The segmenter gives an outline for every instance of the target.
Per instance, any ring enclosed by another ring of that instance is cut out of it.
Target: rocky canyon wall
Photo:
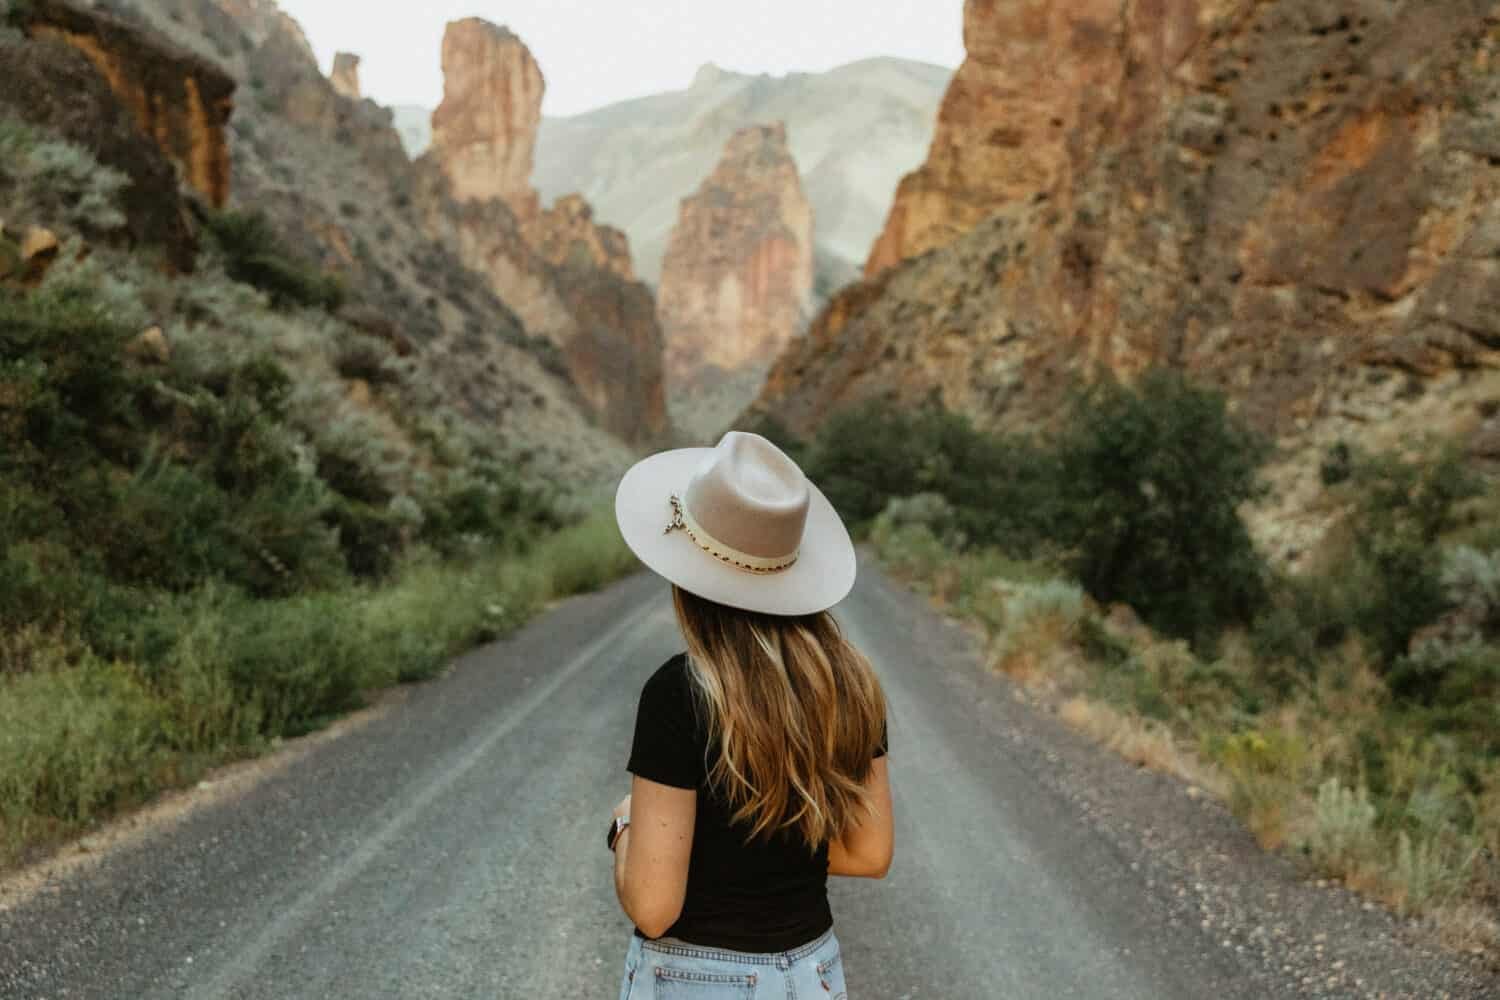
[[[1457,437],[1475,454],[1500,458],[1500,6],[1491,1],[1162,0],[1045,6],[969,0],[967,81],[1004,45],[1010,83],[985,90],[957,130],[952,94],[930,163],[902,191],[908,221],[887,260],[920,250],[932,232],[939,249],[874,272],[871,280],[846,290],[777,364],[757,408],[808,432],[832,409],[871,396],[915,404],[934,395],[991,427],[1045,426],[1070,378],[1106,370],[1127,378],[1154,364],[1176,367],[1227,391],[1238,410],[1292,451],[1321,449],[1335,438],[1382,448],[1428,432]],[[1089,88],[1046,103],[1046,113],[1012,115],[1018,93],[1032,101],[1071,78]],[[1061,140],[1010,142],[1008,129],[1034,136],[1054,112],[1065,122]],[[1067,45],[1049,61],[1014,51],[1022,38]],[[1033,7],[1033,31],[1017,35],[1014,17]],[[926,230],[910,219],[941,220]]]
[[[1101,131],[1110,127],[1115,106],[1110,95],[1121,79],[1124,55],[1120,25],[1126,6],[1119,0],[971,0],[965,5],[964,28],[967,56],[944,96],[927,162],[902,180],[884,230],[870,253],[865,272],[868,278],[910,257],[947,245],[1004,205],[1052,189],[1067,175],[1072,160],[1097,146]],[[1168,10],[1174,0],[1154,0],[1150,5],[1179,32],[1187,27]],[[1168,41],[1170,45],[1184,45],[1193,33]]]
[[[135,119],[139,127],[176,164],[186,182],[213,206],[223,207],[230,194],[230,157],[225,128],[233,109],[234,82],[224,71],[184,51],[175,51],[119,20],[52,0],[33,0],[21,8],[21,23],[30,37],[62,41],[88,58]]]
[[[578,195],[562,198],[545,211],[529,180],[546,81],[525,43],[506,29],[472,18],[449,24],[443,46],[445,97],[433,120],[433,142],[424,159],[441,177],[427,176],[423,189],[431,233],[455,247],[464,262],[487,277],[494,290],[515,312],[528,331],[555,343],[581,393],[603,425],[628,440],[643,443],[661,438],[668,426],[662,371],[662,340],[649,287],[636,281],[628,241],[621,231],[595,223],[590,205]]]
[[[693,196],[682,201],[663,264],[658,309],[666,345],[669,392],[673,399],[686,402],[706,383],[719,383],[750,370],[757,378],[800,330],[808,310],[813,287],[813,214],[788,146],[784,125],[745,128],[732,136],[716,169]],[[754,380],[726,417],[730,417],[754,395]],[[721,398],[716,408],[730,405]]]

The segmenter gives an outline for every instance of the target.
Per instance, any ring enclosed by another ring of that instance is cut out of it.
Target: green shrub
[[[246,555],[228,534],[227,525],[230,503],[226,493],[191,470],[158,456],[149,459],[120,492],[115,514],[116,529],[104,539],[106,562],[114,579],[177,591],[188,589],[204,579],[221,574],[235,580],[246,576]]]
[[[239,600],[225,611],[221,650],[238,703],[255,706],[263,733],[268,736],[296,735],[315,727],[331,716],[358,706],[366,669],[373,654],[366,633],[358,627],[353,594],[330,593],[267,601]]]
[[[1419,719],[1425,730],[1446,733],[1486,753],[1500,754],[1500,648],[1473,638],[1455,643],[1434,637],[1418,644],[1410,654],[1398,658],[1389,669],[1388,682],[1392,695],[1412,718]]]
[[[1128,644],[1114,634],[1095,616],[1085,616],[1080,624],[1078,639],[1080,650],[1088,660],[1107,668],[1119,668],[1125,666],[1131,659],[1133,654]]]
[[[131,184],[128,175],[100,163],[91,152],[78,145],[51,138],[17,120],[0,116],[0,210],[12,218],[17,214],[43,221],[64,220],[91,234],[107,234],[124,228],[127,221],[117,202],[122,191]]]
[[[258,699],[246,697],[244,689],[233,683],[223,645],[226,629],[225,615],[234,614],[240,605],[234,592],[211,584],[200,591],[159,607],[154,617],[159,652],[144,646],[154,662],[152,689],[164,707],[163,738],[172,749],[194,761],[210,761],[224,753],[257,746],[265,727]]]
[[[1048,452],[1026,439],[980,432],[966,416],[931,407],[911,413],[879,400],[839,411],[827,421],[809,449],[805,469],[845,519],[858,529],[869,525],[892,500],[924,493],[939,493],[952,505],[954,526],[969,544],[996,546],[1016,557],[1030,557],[1046,544],[1055,530],[1058,511],[1056,475]]]
[[[468,538],[501,545],[522,552],[538,539],[563,526],[552,498],[525,484],[507,467],[493,461],[475,461],[465,472],[454,475],[428,498],[422,510],[424,540],[442,549],[450,550],[454,541]]]
[[[899,575],[914,580],[919,587],[929,582],[929,578],[951,557],[952,552],[925,522],[900,523],[881,517],[875,521],[870,537],[885,564]]]
[[[1449,901],[1463,889],[1479,856],[1478,849],[1466,839],[1456,842],[1451,838],[1428,837],[1415,840],[1404,830],[1398,834],[1395,878],[1400,894],[1398,909],[1403,914],[1422,912],[1435,904]]]
[[[1474,627],[1486,635],[1493,635],[1500,631],[1500,551],[1483,552],[1468,546],[1459,546],[1445,553],[1440,579],[1449,604],[1463,613],[1465,619],[1473,623]]]
[[[928,492],[906,497],[892,498],[872,524],[872,537],[878,544],[907,529],[918,527],[926,529],[933,537],[954,548],[962,548],[963,539],[957,528],[955,508],[942,493]]]
[[[846,520],[857,525],[874,520],[891,499],[913,495],[932,486],[934,477],[927,473],[929,457],[915,438],[915,420],[893,406],[870,403],[835,413],[822,428],[808,457],[806,472]]]
[[[635,556],[625,544],[616,525],[612,512],[600,511],[571,528],[547,537],[531,555],[531,559],[546,569],[550,594],[559,597],[596,590],[631,571],[638,566]]]
[[[0,422],[8,445],[0,454],[0,474],[25,469],[32,474],[90,466],[95,450],[118,448],[119,441],[111,432],[138,420],[133,404],[138,381],[121,363],[122,351],[134,331],[116,322],[83,288],[58,284],[30,294],[0,289]]]
[[[0,678],[0,841],[0,856],[11,855],[23,844],[84,824],[112,808],[137,801],[152,788],[161,759],[161,708],[128,670],[86,658],[78,664],[54,663],[38,666],[27,673]]]
[[[1454,526],[1456,505],[1479,492],[1480,485],[1456,451],[1449,450],[1431,461],[1407,460],[1393,455],[1361,460],[1348,485],[1356,491],[1356,507],[1348,526],[1353,559],[1340,571],[1346,585],[1349,623],[1368,637],[1388,665],[1404,654],[1414,632],[1436,619],[1450,604],[1443,583],[1442,536]]]
[[[391,512],[358,501],[341,500],[328,509],[327,520],[334,528],[349,571],[359,577],[369,579],[384,579],[391,573],[404,543],[405,525],[402,519]]]
[[[1172,635],[1208,642],[1230,624],[1249,620],[1265,595],[1265,568],[1237,511],[1240,505],[1258,494],[1256,471],[1266,452],[1263,443],[1229,414],[1222,395],[1190,386],[1179,374],[1157,372],[1146,375],[1135,389],[1104,380],[1077,396],[1058,444],[1058,469],[1067,504],[1066,532],[1075,573],[1091,595],[1102,603],[1127,602],[1153,627]]]
[[[1369,861],[1377,847],[1375,823],[1377,811],[1363,785],[1354,790],[1343,786],[1337,778],[1328,778],[1319,786],[1312,826],[1303,845],[1312,860],[1325,871],[1342,872]]]
[[[1325,486],[1333,486],[1348,480],[1352,474],[1354,454],[1347,442],[1340,440],[1331,446],[1320,465],[1320,479]]]
[[[225,258],[225,270],[232,279],[251,285],[267,293],[276,308],[304,307],[338,310],[345,298],[344,286],[339,279],[289,255],[282,246],[267,216],[260,212],[225,211],[208,215],[207,227]]]

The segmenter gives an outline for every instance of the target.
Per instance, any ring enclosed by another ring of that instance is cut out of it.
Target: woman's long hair
[[[885,705],[882,689],[867,659],[849,643],[828,612],[802,616],[775,616],[727,608],[673,586],[674,608],[688,648],[690,672],[706,709],[709,740],[719,751],[708,780],[726,798],[734,820],[750,827],[749,840],[793,828],[812,849],[839,837],[868,811],[864,786],[884,733]]]

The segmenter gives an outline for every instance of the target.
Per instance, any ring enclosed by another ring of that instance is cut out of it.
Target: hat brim
[[[730,607],[776,615],[804,615],[826,610],[843,600],[853,587],[856,573],[856,552],[844,523],[826,497],[811,483],[808,515],[798,559],[790,568],[773,573],[757,574],[730,566],[704,552],[683,531],[664,532],[672,517],[670,496],[683,496],[696,469],[715,449],[687,448],[658,453],[636,463],[621,480],[615,499],[616,520],[628,546],[649,569],[693,594]]]

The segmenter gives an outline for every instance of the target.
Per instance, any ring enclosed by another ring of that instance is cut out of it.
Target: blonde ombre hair
[[[708,780],[726,798],[734,821],[750,826],[749,840],[792,828],[813,850],[843,835],[868,809],[864,787],[885,729],[885,703],[882,689],[867,659],[846,638],[827,611],[803,616],[775,616],[725,607],[673,586],[674,608],[688,648],[690,673],[706,711],[710,745],[719,749]]]

